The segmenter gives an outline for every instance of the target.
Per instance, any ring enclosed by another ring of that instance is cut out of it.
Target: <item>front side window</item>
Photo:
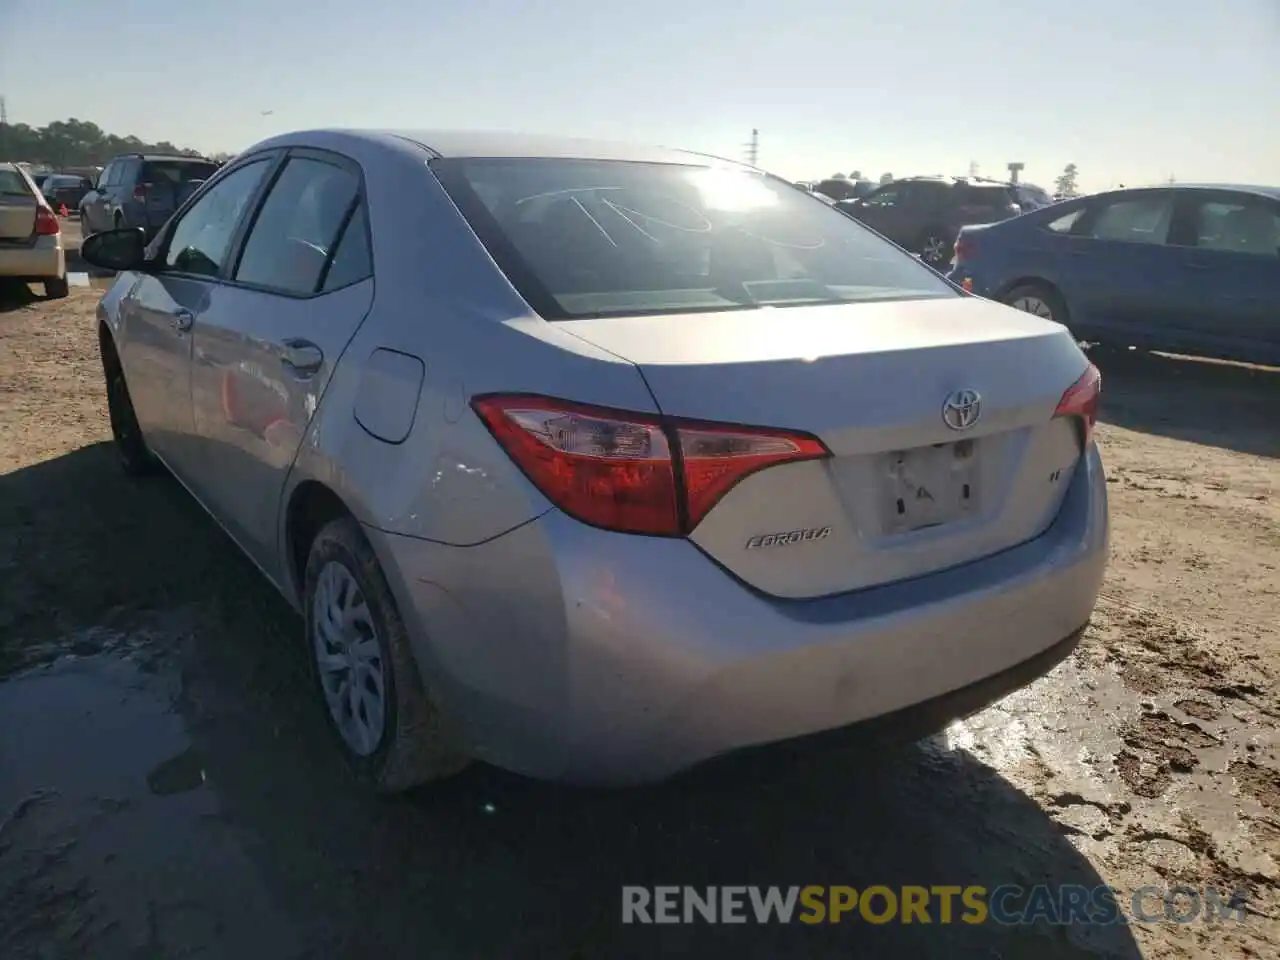
[[[289,160],[272,187],[248,236],[236,273],[236,280],[296,294],[309,294],[316,291],[330,253],[358,195],[359,182],[355,174],[342,167],[310,158],[296,157]]]
[[[1261,200],[1243,199],[1233,202],[1216,201],[1197,203],[1194,216],[1197,248],[1270,257],[1280,257],[1280,216]]]
[[[1166,242],[1172,218],[1173,197],[1167,194],[1114,201],[1103,207],[1092,227],[1090,234],[1094,239],[1160,245]]]
[[[113,185],[115,174],[118,169],[118,164],[113,161],[107,165],[99,176],[97,187],[101,188]]]
[[[833,303],[958,295],[938,275],[846,216],[774,178],[736,169],[663,164],[557,159],[457,159],[433,161],[433,168],[490,253],[519,290],[547,319]]]
[[[165,264],[174,271],[205,276],[218,276],[226,263],[235,229],[270,165],[267,159],[252,162],[231,172],[205,192],[185,213],[173,229],[168,242],[165,257]]]

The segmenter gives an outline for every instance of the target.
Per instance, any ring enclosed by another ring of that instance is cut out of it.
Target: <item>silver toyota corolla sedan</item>
[[[1104,474],[1092,436],[1101,379],[1064,327],[961,292],[899,248],[791,184],[731,162],[667,149],[469,133],[315,131],[276,137],[247,150],[209,179],[148,246],[136,230],[98,233],[83,246],[87,261],[123,271],[98,310],[110,419],[123,466],[134,474],[167,467],[302,613],[317,690],[352,766],[380,790],[392,791],[453,772],[473,757],[537,777],[595,784],[655,780],[721,753],[869,721],[865,730],[927,733],[1038,677],[1069,653],[1091,614],[1107,557],[1108,523]]]

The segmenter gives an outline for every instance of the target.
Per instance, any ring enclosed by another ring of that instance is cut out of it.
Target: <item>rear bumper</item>
[[[65,276],[66,272],[65,256],[61,234],[50,236],[39,236],[32,245],[10,246],[0,243],[0,277],[25,279],[34,281]]]
[[[1066,655],[1092,611],[1105,567],[1108,545],[1107,492],[1095,448],[1080,464],[1055,523],[1037,539],[983,560],[920,578],[815,601],[780,601],[751,593],[686,541],[623,536],[589,528],[554,511],[483,546],[456,548],[370,531],[408,623],[424,678],[449,714],[461,723],[478,757],[528,775],[586,783],[630,783],[662,778],[701,761],[742,748],[841,728],[875,718],[916,717],[912,735],[924,735],[1033,679]]]

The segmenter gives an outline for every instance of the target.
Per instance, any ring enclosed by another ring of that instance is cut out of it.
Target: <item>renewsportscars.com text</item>
[[[947,885],[890,887],[881,885],[865,887],[808,885],[787,887],[729,886],[700,888],[673,886],[623,886],[622,891],[622,918],[624,924],[790,924],[837,924],[843,920],[882,924],[1070,924],[1185,923],[1223,919],[1245,920],[1247,894],[1210,888],[1145,886],[1126,896],[1109,886],[1057,885],[1003,885],[998,887]]]

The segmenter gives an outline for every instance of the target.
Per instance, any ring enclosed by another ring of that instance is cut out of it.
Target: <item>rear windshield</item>
[[[173,184],[180,184],[195,180],[209,179],[218,168],[215,164],[207,162],[176,161],[147,161],[144,166],[142,181],[151,183],[166,182]]]
[[[1006,206],[1015,200],[1011,189],[1002,185],[977,185],[971,184],[961,188],[964,197],[963,202],[970,205],[991,206]]]
[[[18,172],[11,170],[0,170],[0,196],[14,196],[31,197],[31,191],[24,177]]]
[[[781,180],[735,169],[595,160],[474,158],[437,160],[431,165],[477,235],[526,300],[547,319],[561,319],[952,296],[958,295],[940,276],[829,205]]]

